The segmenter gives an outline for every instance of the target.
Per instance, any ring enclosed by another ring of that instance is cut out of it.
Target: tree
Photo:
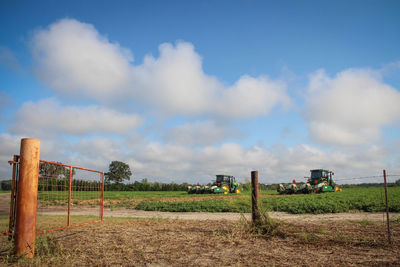
[[[41,162],[40,165],[39,169],[39,173],[40,177],[47,178],[69,178],[69,174],[70,168],[68,167],[63,166],[49,163],[45,162]],[[76,174],[75,173],[75,170],[73,168],[72,175]]]
[[[105,173],[105,178],[107,183],[109,183],[113,182],[117,184],[121,184],[124,180],[130,180],[130,175],[131,177],[132,173],[128,164],[118,161],[112,161],[109,166],[109,172]]]

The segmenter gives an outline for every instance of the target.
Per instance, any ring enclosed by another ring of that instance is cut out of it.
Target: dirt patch
[[[0,196],[0,216],[5,215],[9,215],[10,207],[10,194],[8,193],[1,193]]]
[[[216,221],[170,220],[140,219],[117,219],[107,218],[104,222],[54,233],[48,235],[61,249],[61,253],[54,256],[36,258],[32,265],[48,266],[52,265],[85,266],[235,266],[345,266],[353,265],[368,266],[378,265],[397,266],[400,259],[400,224],[394,224],[392,229],[393,241],[393,246],[387,246],[384,231],[380,225],[360,222],[335,222],[327,224],[315,223],[283,223],[280,227],[285,234],[281,236],[256,236],[245,231],[247,223],[222,220]]]
[[[347,266],[351,265],[370,266],[378,265],[397,266],[400,260],[400,213],[390,213],[391,220],[396,220],[391,225],[393,245],[387,245],[384,213],[371,213],[359,212],[315,215],[309,214],[289,214],[281,212],[269,212],[272,218],[280,219],[279,235],[269,236],[254,235],[248,232],[250,214],[226,213],[199,213],[151,212],[122,208],[104,208],[105,220],[100,223],[49,233],[40,237],[46,239],[45,245],[36,249],[42,253],[32,261],[12,261],[6,254],[9,248],[1,246],[4,251],[0,256],[0,265],[37,266],[111,266],[273,266]],[[99,215],[99,207],[72,205],[72,215]],[[66,206],[39,207],[39,215],[66,215]],[[9,202],[9,195],[0,195],[1,204]],[[11,246],[6,236],[0,236],[0,243]],[[8,212],[8,205],[0,205],[0,212]]]
[[[146,211],[123,208],[104,208],[104,217],[138,218],[151,218],[174,219],[197,220],[221,220],[236,221],[243,217],[250,218],[250,214],[246,213],[242,214],[238,213],[224,212],[213,213],[207,212],[170,212]],[[384,223],[386,218],[384,213],[372,213],[362,212],[344,213],[322,214],[291,214],[283,212],[267,212],[272,218],[282,220],[293,222],[313,222],[336,221],[349,221],[347,220],[359,221],[364,220]],[[99,207],[76,206],[72,206],[71,211],[73,215],[90,215],[97,216],[99,213]],[[53,206],[38,209],[38,214],[43,215],[65,215],[66,207]],[[390,213],[390,220],[398,220],[400,217],[400,213]]]

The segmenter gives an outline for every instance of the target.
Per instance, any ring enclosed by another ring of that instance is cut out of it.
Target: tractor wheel
[[[224,194],[228,194],[229,192],[229,187],[227,185],[223,185],[221,188],[225,190]]]
[[[235,191],[235,193],[240,194],[241,192],[240,188],[236,188]]]

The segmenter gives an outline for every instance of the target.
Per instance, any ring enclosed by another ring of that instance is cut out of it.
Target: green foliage
[[[4,180],[2,181],[1,182],[1,190],[8,191],[12,190],[11,189],[11,182],[13,181],[9,180]]]
[[[107,183],[113,183],[120,184],[125,180],[130,180],[130,176],[132,175],[129,165],[123,162],[117,161],[112,161],[109,166],[109,172],[105,173],[105,178]]]
[[[268,214],[266,210],[265,210],[260,213],[260,218],[255,222],[248,222],[250,232],[257,235],[267,236],[272,235],[277,235],[283,237],[286,235],[281,231],[278,228],[280,224],[278,220],[275,220],[271,218]]]
[[[369,212],[380,212],[385,210],[383,188],[381,187],[376,187],[372,188],[349,188],[342,192],[304,195],[289,195],[273,197],[269,196],[263,197],[261,200],[263,207],[274,211],[281,211],[295,214],[310,213],[316,214],[346,212],[354,210]],[[227,198],[211,200],[182,201],[178,202],[174,201],[143,201],[136,206],[136,209],[161,211],[198,212],[251,212],[251,200],[248,194],[244,194],[236,198]],[[400,187],[388,188],[389,200],[389,212],[400,212]]]
[[[149,199],[156,199],[174,197],[172,198],[191,197],[196,195],[188,195],[186,191],[106,191],[104,195],[105,199],[120,199],[122,198],[127,199],[125,198],[131,199],[140,198],[140,199],[144,198]]]
[[[42,257],[40,258],[47,257],[52,257],[52,256],[60,254],[62,252],[61,248],[57,245],[56,241],[51,237],[46,235],[40,235],[36,238],[35,245],[35,257]]]
[[[321,214],[322,213],[331,213],[346,212],[354,210],[369,212],[377,212],[384,211],[385,207],[383,202],[384,198],[382,187],[377,187],[363,188],[348,188],[342,192],[318,194],[285,196],[276,198],[265,198],[262,203],[275,211],[283,211],[296,214],[307,213]],[[400,189],[393,187],[388,189],[389,199],[389,211],[394,212],[400,212]]]
[[[107,184],[105,188],[106,191],[186,191],[189,184],[187,183],[178,184],[172,183],[166,184],[168,183],[162,183],[156,182],[152,183],[147,181],[147,179],[142,179],[142,182],[136,181],[134,183],[128,184]]]
[[[53,179],[43,179],[39,179],[38,192],[44,191],[68,191],[69,187],[69,178],[55,178]],[[71,180],[71,185],[72,191],[87,191],[97,189],[101,189],[101,184],[100,182],[92,181],[87,181],[76,179]]]
[[[41,162],[39,166],[39,173],[40,177],[44,177],[48,178],[52,177],[53,178],[69,178],[70,168],[54,164],[52,164],[45,162]],[[72,175],[76,174],[75,173],[74,169],[72,172]]]

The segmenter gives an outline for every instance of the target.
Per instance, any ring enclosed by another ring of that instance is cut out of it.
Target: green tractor
[[[304,193],[302,194],[314,193],[335,192],[342,191],[336,183],[332,178],[334,174],[332,171],[321,169],[310,170],[312,176],[308,177],[307,183],[302,183],[296,184],[294,180],[292,184],[279,184],[277,191],[280,194],[299,194]]]
[[[188,188],[187,192],[190,194],[211,194],[215,193],[216,194],[241,193],[242,189],[240,184],[236,182],[236,180],[234,176],[228,175],[216,175],[216,181],[210,186],[200,186],[199,184],[195,186],[188,186]]]

